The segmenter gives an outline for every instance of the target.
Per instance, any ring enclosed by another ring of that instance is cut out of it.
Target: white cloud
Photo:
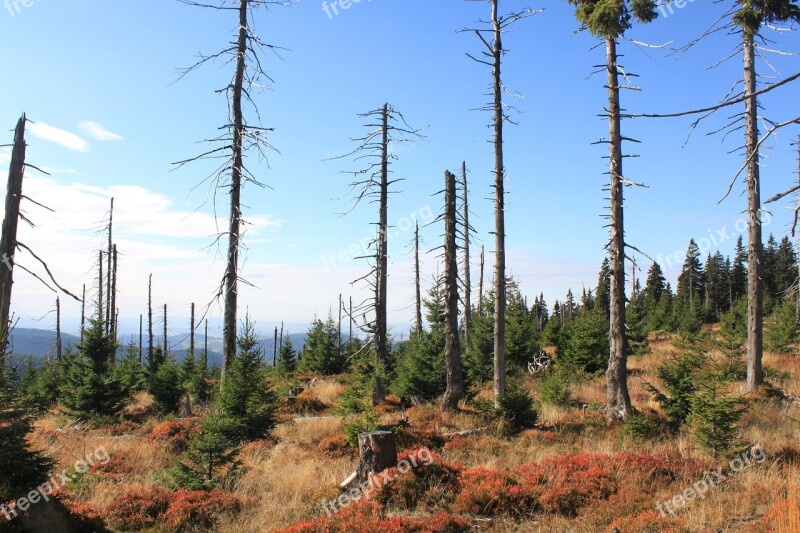
[[[11,158],[11,148],[9,147],[3,147],[5,148],[0,148],[0,164],[2,164],[9,163]]]
[[[104,141],[118,141],[123,139],[123,137],[106,129],[104,126],[96,122],[88,121],[80,123],[78,126],[82,131],[95,140]]]
[[[83,139],[75,134],[68,131],[53,127],[43,122],[29,122],[28,131],[37,138],[47,140],[74,151],[85,152],[89,150],[89,144]]]

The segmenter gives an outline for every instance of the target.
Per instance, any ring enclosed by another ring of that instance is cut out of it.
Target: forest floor
[[[66,419],[55,410],[39,419],[31,438],[35,447],[54,454],[62,469],[102,448],[109,459],[77,477],[59,492],[75,513],[102,517],[110,529],[161,531],[217,531],[243,533],[269,531],[460,531],[655,532],[659,531],[800,532],[800,420],[800,406],[790,398],[765,395],[748,399],[749,408],[738,426],[746,455],[718,462],[697,447],[688,433],[664,434],[647,441],[627,436],[618,423],[609,424],[593,407],[606,401],[602,376],[573,385],[570,407],[538,405],[539,425],[509,438],[490,428],[471,436],[442,439],[441,434],[481,427],[481,414],[468,406],[456,413],[441,414],[434,404],[403,410],[397,402],[379,408],[381,423],[391,424],[405,417],[411,425],[398,436],[400,449],[416,450],[420,464],[405,473],[389,471],[395,479],[369,498],[328,514],[340,494],[338,486],[354,470],[358,458],[345,443],[342,417],[330,415],[345,387],[341,378],[320,380],[297,404],[282,406],[281,420],[271,439],[248,444],[239,454],[245,473],[222,492],[203,497],[160,492],[166,472],[178,460],[196,420],[161,420],[152,415],[151,398],[141,393],[127,410],[128,421],[113,427],[89,428],[67,424]],[[659,384],[654,368],[678,352],[672,337],[650,338],[650,354],[630,358],[630,392],[636,410],[659,417],[660,409],[644,383]],[[767,353],[763,364],[784,373],[780,383],[773,384],[789,396],[800,396],[800,355]],[[538,401],[542,378],[524,377],[524,385]],[[488,388],[478,396],[491,397]]]

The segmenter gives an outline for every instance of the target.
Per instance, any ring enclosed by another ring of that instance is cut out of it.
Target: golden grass
[[[331,406],[336,405],[341,394],[346,390],[346,386],[343,385],[332,380],[319,380],[310,391],[313,396],[322,402]]]

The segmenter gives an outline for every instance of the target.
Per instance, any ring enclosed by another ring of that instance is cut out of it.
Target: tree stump
[[[389,431],[375,431],[377,432],[359,434],[358,438],[359,444],[360,461],[354,476],[350,476],[344,484],[344,488],[354,488],[369,481],[369,475],[379,473],[397,464],[397,455],[395,434]]]

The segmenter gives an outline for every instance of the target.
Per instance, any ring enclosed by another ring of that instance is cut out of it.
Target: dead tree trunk
[[[164,304],[163,327],[163,333],[164,345],[163,356],[165,362],[169,357],[169,351],[168,328],[168,313],[167,304]]]
[[[80,343],[83,344],[84,333],[85,325],[85,313],[86,291],[86,286],[84,283],[82,289],[81,310]]]
[[[107,265],[106,295],[107,293],[106,312],[107,321],[105,327],[106,335],[110,335],[113,327],[113,314],[114,316],[112,289],[112,273],[113,269],[112,265],[113,259],[113,247],[112,242],[113,220],[114,198],[110,198],[110,205],[108,231]]]
[[[469,209],[468,190],[467,171],[466,162],[463,162],[461,171],[463,202],[463,242],[464,262],[463,266],[464,302],[464,339],[465,345],[469,346],[470,332],[472,324],[471,293],[470,243],[471,228],[469,221]]]
[[[762,260],[763,251],[762,239],[759,156],[758,107],[757,96],[752,96],[757,90],[756,81],[754,34],[745,29],[743,33],[744,37],[744,96],[748,97],[745,103],[745,144],[747,158],[747,191],[749,230],[748,257],[748,329],[747,352],[747,392],[754,392],[760,387],[763,381],[762,359],[763,349],[763,305],[762,282],[763,265]]]
[[[387,308],[388,256],[388,189],[389,185],[388,174],[388,147],[389,143],[388,124],[389,111],[388,104],[384,104],[382,111],[381,149],[381,162],[380,175],[378,240],[376,258],[377,272],[375,294],[376,319],[375,328],[375,345],[376,349],[375,376],[376,381],[373,396],[373,404],[378,405],[383,403],[385,399],[385,393],[382,380],[382,368],[388,358],[387,345]]]
[[[797,266],[798,272],[798,277],[796,283],[796,320],[799,325],[800,323],[800,239],[798,242]],[[797,212],[800,212],[800,137],[798,137],[797,148],[798,146],[798,195]]]
[[[110,308],[112,313],[109,318],[111,324],[109,328],[112,340],[116,341],[117,337],[117,303],[116,299],[117,291],[117,277],[118,257],[116,244],[113,244],[112,249],[112,255],[111,290],[109,294]]]
[[[485,257],[485,249],[482,244],[481,249],[479,267],[479,298],[478,309],[479,313],[483,314],[484,296],[484,279]]]
[[[610,150],[610,241],[609,245],[611,294],[610,299],[610,351],[609,366],[606,373],[606,383],[608,407],[607,417],[626,419],[632,414],[632,410],[627,381],[627,340],[625,324],[625,244],[624,240],[622,146],[620,95],[618,57],[615,38],[606,38],[609,136]]]
[[[62,346],[61,323],[61,312],[60,299],[58,296],[56,299],[56,356],[58,361],[61,361],[62,355]]]
[[[0,369],[4,368],[7,348],[10,331],[10,308],[12,292],[14,259],[17,246],[17,233],[25,165],[26,149],[25,132],[26,117],[23,113],[16,126],[7,186],[5,206],[5,215],[2,228],[2,237],[0,241],[0,257],[4,265],[0,270],[0,325]]]
[[[343,307],[343,298],[341,292],[339,295],[339,306],[338,329],[338,356],[340,361],[342,358],[342,349],[343,348],[342,341],[342,329]],[[282,348],[282,342],[281,345]]]
[[[379,473],[397,465],[397,455],[395,435],[392,431],[379,431],[371,433],[363,433],[358,436],[360,459],[356,473],[343,484],[346,488],[354,488],[368,482],[370,475]]]
[[[274,369],[276,366],[277,361],[278,345],[278,328],[279,327],[275,326],[274,331],[274,344],[273,349],[272,368]]]
[[[494,385],[495,405],[499,404],[500,398],[506,391],[505,345],[506,291],[504,184],[505,174],[503,144],[503,130],[505,118],[502,95],[503,88],[501,74],[503,48],[502,43],[502,29],[498,14],[498,0],[492,0],[492,24],[494,32],[494,38],[492,54],[493,60],[494,125],[495,177],[495,258],[494,285],[495,299],[494,322]]]
[[[204,351],[203,364],[204,370],[208,371],[208,321],[206,318],[205,322],[204,341]]]
[[[448,171],[445,174],[445,212],[444,217],[445,227],[444,262],[445,260],[444,276],[445,308],[444,313],[445,341],[446,389],[442,402],[442,411],[452,411],[457,409],[464,392],[459,338],[458,317],[459,298],[458,285],[457,206],[456,176]]]
[[[103,288],[105,281],[103,270],[103,259],[104,253],[101,249],[99,252],[98,275],[98,318],[101,330],[105,332],[104,319],[104,299]]]
[[[244,123],[242,103],[248,48],[248,0],[240,0],[236,68],[233,84],[231,108],[233,123],[232,162],[230,194],[231,198],[227,266],[225,277],[225,303],[223,337],[223,362],[221,378],[224,382],[226,372],[236,353],[236,326],[238,302],[238,261],[240,230],[242,218],[241,203],[241,192],[243,169],[243,159]]]
[[[153,318],[152,295],[152,274],[149,275],[148,292],[148,335],[149,339],[148,344],[148,365],[151,376],[155,374],[157,370],[154,355],[154,349],[153,342],[154,338],[153,331]]]
[[[415,332],[418,336],[422,333],[423,327],[421,305],[421,289],[420,270],[419,247],[419,223],[417,221],[416,223],[414,239],[415,259],[414,257],[415,265],[415,317],[416,321],[415,326]]]
[[[195,304],[191,302],[191,306],[190,313],[191,313],[190,324],[191,329],[190,332],[190,346],[189,351],[193,358],[195,355],[195,327],[196,329],[195,320]]]

